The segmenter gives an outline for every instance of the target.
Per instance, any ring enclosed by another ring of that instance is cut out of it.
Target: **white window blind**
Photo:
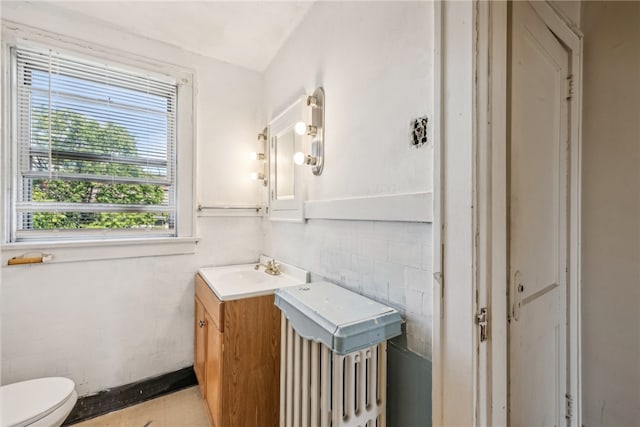
[[[49,50],[13,48],[16,82],[17,185],[14,203],[14,240],[61,238],[110,237],[146,235],[175,236],[176,208],[175,156],[176,148],[176,108],[177,86],[175,81],[70,56]]]

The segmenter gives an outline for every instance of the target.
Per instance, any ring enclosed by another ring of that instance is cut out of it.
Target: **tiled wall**
[[[326,279],[398,309],[406,320],[407,344],[410,350],[430,360],[431,356],[432,294],[432,225],[427,223],[364,221],[310,220],[305,225],[265,221],[265,253],[287,262],[312,271],[312,280]]]

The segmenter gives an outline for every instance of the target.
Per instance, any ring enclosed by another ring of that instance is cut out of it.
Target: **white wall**
[[[582,257],[583,423],[586,427],[603,426],[640,426],[640,83],[640,2],[582,2],[582,28],[584,35],[583,181]]]
[[[196,265],[192,256],[179,256],[90,262],[75,265],[63,264],[42,265],[3,269],[2,334],[3,347],[2,362],[3,383],[43,376],[61,375],[70,377],[75,381],[80,395],[175,370],[191,364],[192,323],[188,318],[192,313],[193,300],[191,278]]]
[[[201,216],[197,220],[198,234],[201,238],[195,254],[29,266],[1,267],[2,384],[43,375],[66,375],[76,381],[78,392],[82,395],[175,370],[192,364],[193,314],[193,275],[199,266],[251,262],[257,259],[262,247],[261,217],[236,218]],[[264,126],[261,116],[261,74],[196,55],[147,39],[142,39],[44,3],[2,3],[3,18],[157,61],[167,61],[194,71],[197,82],[197,201],[229,203],[258,203],[262,189],[247,178],[253,166],[247,158],[247,153],[254,150],[256,133]]]
[[[432,120],[433,104],[432,81],[433,61],[433,5],[428,2],[316,2],[266,70],[264,80],[266,119],[272,118],[304,93],[310,94],[318,86],[323,86],[326,93],[326,127],[325,166],[321,177],[312,176],[309,167],[305,172],[307,200],[314,201],[341,198],[432,191],[432,143],[417,149],[409,145],[409,125],[412,119],[426,114]],[[427,223],[329,220],[310,220],[305,224],[265,223],[265,253],[310,270],[314,279],[326,278],[399,309],[407,320],[408,348],[425,358],[431,358],[431,225]]]
[[[431,120],[433,96],[432,91],[433,51],[432,5],[427,2],[318,2],[311,9],[266,70],[264,80],[266,118],[271,119],[304,93],[311,94],[317,86],[324,86],[326,95],[325,169],[320,177],[312,177],[308,170],[308,201],[342,197],[427,191],[432,189],[432,144],[417,150],[409,147],[409,124],[412,119],[427,114]]]
[[[263,222],[260,217],[235,217],[198,216],[198,234],[201,238],[196,254],[2,268],[2,384],[43,375],[67,375],[75,380],[82,395],[181,368],[192,363],[193,273],[200,266],[254,261],[262,251],[311,270],[316,278],[321,276],[353,288],[400,309],[407,318],[408,347],[421,356],[430,359],[431,291],[431,224],[423,223],[315,220],[306,225]],[[261,187],[246,179],[254,164],[247,160],[247,153],[255,149],[255,137],[268,119],[301,95],[323,84],[327,93],[327,158],[322,177],[307,176],[309,200],[343,197],[431,191],[432,144],[416,149],[409,147],[409,123],[414,117],[432,114],[432,4],[427,2],[316,3],[263,76],[146,39],[142,39],[43,3],[2,4],[2,17],[156,60],[167,61],[195,70],[197,83],[197,201],[228,203],[257,203],[263,196]]]

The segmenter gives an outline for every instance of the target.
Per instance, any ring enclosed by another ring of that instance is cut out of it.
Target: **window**
[[[175,80],[68,55],[51,50],[13,47],[11,51],[13,80],[14,168],[11,207],[12,211],[11,241],[106,238],[160,236],[176,236],[177,196],[176,174],[178,85]]]

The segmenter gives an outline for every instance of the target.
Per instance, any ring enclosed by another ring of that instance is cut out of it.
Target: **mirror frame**
[[[298,121],[309,121],[306,105],[306,96],[300,98],[270,121],[268,126],[269,166],[269,185],[268,189],[269,209],[269,216],[271,220],[277,221],[304,222],[304,194],[302,168],[297,165],[293,164],[294,176],[294,195],[280,200],[276,198],[277,178],[277,156],[276,137],[289,129],[294,127]],[[294,152],[303,151],[303,136],[298,135],[294,130]]]

